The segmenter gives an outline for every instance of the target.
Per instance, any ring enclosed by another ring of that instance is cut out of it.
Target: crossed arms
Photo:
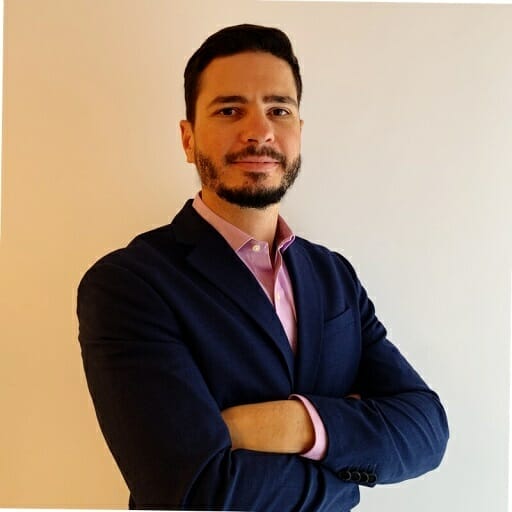
[[[314,462],[299,456],[313,444],[312,424],[301,402],[287,399],[290,389],[282,393],[281,399],[272,391],[267,399],[221,407],[214,381],[209,382],[206,367],[194,347],[183,342],[183,325],[160,294],[123,261],[112,259],[94,267],[83,279],[79,292],[80,341],[88,383],[102,431],[129,487],[135,506],[139,508],[208,508],[265,510],[348,511],[359,501],[358,487],[349,476],[364,471],[376,475],[377,483],[394,482],[413,477],[435,468],[442,458],[448,434],[444,411],[436,395],[429,389],[395,348],[384,338],[363,288],[357,288],[362,329],[379,333],[369,340],[361,356],[360,370],[353,386],[363,397],[304,394],[318,411],[328,434],[328,449],[324,460]],[[273,370],[261,382],[276,378]],[[225,379],[242,377],[227,375]]]

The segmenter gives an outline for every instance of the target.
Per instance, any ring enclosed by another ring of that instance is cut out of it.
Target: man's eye
[[[277,117],[286,116],[290,114],[291,113],[287,110],[283,108],[275,108],[271,110],[272,115]]]
[[[222,116],[228,117],[236,115],[238,113],[236,108],[232,107],[226,107],[221,109],[217,112],[217,113]]]

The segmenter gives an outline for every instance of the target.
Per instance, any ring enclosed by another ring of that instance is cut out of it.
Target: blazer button
[[[338,477],[342,480],[346,481],[350,481],[351,479],[351,472],[347,470],[342,470],[338,472]]]
[[[361,473],[357,471],[352,471],[351,474],[351,481],[357,483],[359,483],[361,480]]]
[[[369,474],[368,477],[368,484],[375,484],[377,479],[376,480],[376,475],[372,474]]]
[[[361,472],[360,474],[360,478],[359,482],[362,484],[364,484],[368,483],[369,479],[369,476],[367,472]]]

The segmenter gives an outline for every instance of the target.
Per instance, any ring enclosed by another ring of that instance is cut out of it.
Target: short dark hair
[[[287,35],[280,29],[249,24],[242,24],[224,28],[208,37],[200,47],[192,56],[187,63],[184,74],[184,80],[186,111],[186,119],[194,125],[195,119],[195,108],[200,86],[200,78],[201,74],[211,61],[218,57],[229,56],[248,51],[263,52],[269,53],[284,60],[290,65],[294,78],[297,91],[297,99],[299,104],[302,93],[302,83],[298,61],[293,52],[291,43]]]

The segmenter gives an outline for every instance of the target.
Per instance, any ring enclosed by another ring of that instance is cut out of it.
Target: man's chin
[[[220,198],[232,204],[234,204],[243,208],[264,209],[275,204],[279,203],[286,193],[286,187],[267,188],[256,190],[229,188],[220,187],[216,192]]]

